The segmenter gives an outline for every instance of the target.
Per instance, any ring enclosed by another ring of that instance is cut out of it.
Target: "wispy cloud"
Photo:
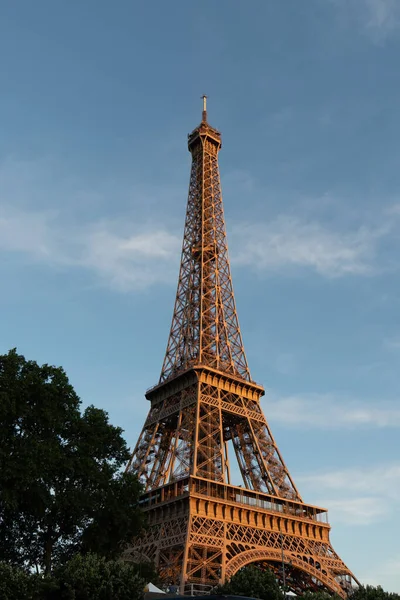
[[[400,216],[400,203],[395,203],[387,209],[387,214],[391,215]]]
[[[110,182],[99,182],[99,189],[91,188],[64,172],[61,165],[49,159],[21,161],[9,158],[0,163],[0,252],[11,254],[22,262],[29,263],[35,262],[50,268],[77,269],[86,270],[93,280],[120,291],[144,288],[159,282],[176,281],[181,237],[167,227],[158,213],[154,216],[155,198],[158,205],[160,190],[151,183],[145,188],[138,182],[121,185]],[[175,190],[168,188],[162,192],[169,198]],[[112,204],[107,198],[113,198]]]
[[[108,222],[95,226],[81,236],[82,253],[78,264],[85,268],[90,269],[117,289],[125,290],[135,288],[142,288],[157,283],[175,281],[177,270],[173,268],[179,255],[180,239],[176,236],[163,229],[157,229],[145,231],[139,231],[133,234],[124,234],[120,232],[110,230]],[[131,232],[137,228],[132,224]]]
[[[323,429],[346,428],[350,429],[371,427],[378,428],[400,428],[400,409],[399,402],[380,401],[376,402],[363,402],[359,400],[341,396],[313,394],[301,396],[292,396],[281,398],[275,398],[271,393],[271,399],[265,407],[266,416],[270,420],[290,428],[310,429],[314,428]]]
[[[54,265],[86,268],[120,290],[146,286],[161,281],[175,280],[180,247],[180,236],[155,223],[138,223],[129,219],[125,221],[108,219],[80,224],[68,223],[53,211],[36,212],[24,210],[15,210],[0,205],[0,250],[19,253],[32,260]],[[232,238],[233,261],[240,266],[251,266],[262,271],[279,271],[297,268],[311,269],[323,276],[332,278],[348,275],[366,275],[374,273],[378,239],[386,232],[383,228],[373,231],[363,228],[353,233],[332,232],[319,223],[306,223],[291,217],[281,216],[266,225],[249,225],[234,231]]]
[[[51,213],[44,212],[40,213],[20,211],[11,209],[4,206],[0,206],[0,250],[14,252],[26,253],[38,259],[51,259],[51,236],[52,228],[51,223],[52,217]]]
[[[347,490],[348,492],[365,493],[384,491],[386,496],[399,500],[400,482],[400,463],[394,463],[365,468],[352,468],[314,474],[299,476],[301,481],[326,490]]]
[[[395,556],[384,561],[382,556],[379,561],[375,561],[374,568],[372,572],[371,571],[359,574],[362,583],[376,586],[384,584],[384,588],[389,591],[398,592],[399,577],[400,569],[400,553]],[[390,582],[388,587],[387,582]]]
[[[383,344],[384,348],[394,351],[399,351],[400,349],[400,336],[396,336],[398,337],[392,337],[384,339]]]
[[[400,29],[400,6],[397,0],[331,0],[339,12],[342,21],[346,21],[350,25],[354,25],[361,29],[374,43],[380,44]]]
[[[139,226],[134,222],[126,222],[105,220],[82,225],[62,223],[59,215],[48,212],[33,212],[0,208],[0,250],[19,254],[25,261],[38,262],[51,266],[85,269],[94,274],[102,281],[116,289],[123,290],[146,287],[155,283],[170,281],[179,252],[180,241],[178,237],[163,229],[146,225]]]
[[[336,521],[360,525],[366,525],[376,521],[391,517],[392,513],[398,509],[400,493],[400,463],[375,465],[371,467],[351,468],[297,476],[297,482],[313,494],[321,506],[328,506]]]
[[[172,232],[163,226],[148,222],[139,223],[132,219],[108,219],[78,224],[70,222],[54,211],[36,211],[11,209],[6,205],[0,205],[0,250],[19,253],[27,258],[52,265],[86,268],[118,289],[128,289],[150,285],[157,282],[175,280],[181,242],[179,233]],[[250,266],[262,272],[288,273],[299,268],[311,270],[324,277],[335,278],[350,275],[364,276],[373,274],[383,266],[378,265],[379,240],[389,232],[385,225],[375,230],[363,227],[351,233],[332,231],[320,223],[303,221],[297,218],[281,215],[267,224],[242,226],[233,230],[232,241],[232,260],[239,266]]]
[[[400,26],[400,9],[398,0],[364,0],[366,13],[365,24],[367,29],[376,40],[381,40],[387,37]]]
[[[361,497],[336,499],[330,497],[324,498],[318,502],[325,506],[327,506],[331,515],[334,515],[335,522],[340,522],[353,525],[367,525],[382,520],[386,514],[387,508],[387,502],[382,503],[380,497]]]
[[[176,195],[176,190],[165,191],[151,187],[147,192],[144,185],[136,186],[128,213],[125,193],[118,190],[120,198],[124,198],[119,206],[120,217],[110,216],[110,204],[105,196],[116,196],[111,188],[101,194],[97,190],[83,189],[70,178],[60,175],[51,161],[47,166],[50,174],[46,175],[46,163],[33,164],[7,161],[0,166],[0,251],[13,253],[26,261],[35,261],[53,267],[85,269],[105,284],[119,290],[139,289],[160,282],[176,282],[182,231],[182,223],[171,229],[171,220],[160,195],[166,193]],[[256,268],[261,273],[290,274],[301,269],[310,271],[327,278],[371,275],[386,267],[380,253],[381,247],[398,225],[398,220],[393,218],[399,205],[393,205],[377,217],[375,226],[361,225],[352,229],[335,228],[328,222],[281,214],[264,223],[232,224],[231,246],[232,260],[239,266]],[[57,207],[53,208],[55,196],[58,200]]]
[[[240,250],[235,253],[233,258],[238,265],[253,265],[259,269],[272,271],[287,267],[302,267],[311,269],[326,277],[338,277],[349,274],[366,275],[374,272],[378,241],[383,236],[387,234],[387,227],[374,229],[363,227],[351,232],[343,232],[331,230],[326,226],[318,222],[306,221],[296,217],[282,215],[264,225],[246,225],[235,231],[235,235],[241,240],[236,245]]]

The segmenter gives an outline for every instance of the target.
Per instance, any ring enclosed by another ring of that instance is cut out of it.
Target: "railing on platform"
[[[328,523],[328,515],[326,509],[288,499],[281,498],[235,486],[228,485],[199,478],[192,477],[190,487],[191,492],[212,498],[219,498],[232,503],[261,508],[270,511],[281,513],[285,513],[323,523]]]
[[[219,499],[233,504],[262,509],[282,514],[287,514],[323,523],[328,523],[328,515],[325,509],[288,499],[275,497],[267,494],[246,489],[239,487],[194,477],[186,477],[144,494],[140,501],[141,508],[148,509],[154,506],[188,496],[190,492],[205,497]]]
[[[185,585],[184,590],[184,595],[187,596],[196,596],[209,595],[212,591],[215,588],[211,585],[199,584],[190,583]]]

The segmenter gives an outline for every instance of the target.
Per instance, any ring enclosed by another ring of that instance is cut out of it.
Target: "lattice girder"
[[[148,516],[149,527],[126,552],[126,560],[153,560],[164,583],[179,585],[182,592],[206,592],[252,561],[270,567],[282,583],[285,569],[288,588],[298,595],[307,589],[324,590],[345,597],[357,581],[330,545],[326,510],[304,503],[283,460],[260,405],[265,389],[251,380],[238,321],[230,271],[218,162],[221,139],[220,133],[209,125],[204,110],[202,123],[190,134],[188,144],[192,160],[179,280],[168,344],[159,383],[146,393],[150,409],[127,469],[137,474],[145,489],[141,503]],[[237,462],[244,487],[232,486],[232,465]]]
[[[142,539],[135,540],[135,549],[148,556],[154,556],[162,577],[166,582],[180,584],[182,593],[191,584],[214,586],[228,578],[245,565],[254,562],[271,567],[282,584],[284,574],[280,571],[283,559],[286,571],[286,583],[289,589],[295,593],[303,592],[307,589],[323,590],[336,593],[345,598],[355,579],[331,546],[329,539],[330,526],[318,518],[322,509],[287,500],[281,502],[280,509],[271,502],[274,497],[257,492],[252,503],[245,501],[251,492],[230,485],[194,478],[164,487],[160,503],[153,506],[143,503],[148,515],[150,529]],[[179,570],[175,572],[175,579],[171,580],[171,566],[165,567],[165,560],[162,556],[172,556],[184,543],[185,552]],[[148,492],[149,500],[155,492]],[[182,515],[176,519],[175,514]]]
[[[220,134],[203,121],[189,138],[189,149],[192,154],[192,163],[185,228],[183,239],[181,265],[174,311],[166,354],[159,382],[165,381],[195,364],[203,364],[251,380],[243,345],[235,304],[229,262],[218,162],[218,152],[221,145]]]
[[[162,402],[154,401],[128,468],[135,471],[145,486],[146,491],[190,474],[216,481],[231,483],[229,465],[233,457],[227,457],[227,442],[231,440],[245,486],[249,488],[288,498],[302,500],[289,474],[257,400],[253,397],[261,394],[261,389],[250,384],[240,394],[221,388],[218,378],[213,374],[213,383],[208,382],[210,370],[200,368],[194,373],[198,383],[191,383],[180,391],[164,398]]]

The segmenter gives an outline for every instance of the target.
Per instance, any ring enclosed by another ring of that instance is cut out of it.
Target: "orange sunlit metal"
[[[143,536],[134,540],[126,555],[127,560],[154,560],[163,582],[179,586],[182,593],[203,593],[230,577],[244,565],[256,562],[271,568],[286,587],[298,595],[307,589],[334,592],[345,598],[357,581],[333,549],[329,540],[330,527],[324,509],[304,503],[282,458],[260,406],[264,389],[252,380],[245,355],[234,298],[228,252],[218,162],[221,134],[208,124],[206,99],[204,95],[202,121],[188,137],[188,146],[192,156],[192,164],[179,279],[170,334],[159,383],[145,394],[152,405],[127,469],[137,473],[146,488],[141,502],[150,526]],[[240,488],[232,484],[233,464],[244,482]]]

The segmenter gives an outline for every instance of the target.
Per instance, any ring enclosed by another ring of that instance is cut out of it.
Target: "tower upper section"
[[[221,134],[207,123],[206,97],[203,97],[202,122],[188,135],[188,148],[192,156],[192,163],[178,287],[169,339],[160,379],[160,383],[195,365],[204,365],[246,380],[251,380],[241,336],[234,298],[228,253],[218,161],[218,153],[221,147]]]

